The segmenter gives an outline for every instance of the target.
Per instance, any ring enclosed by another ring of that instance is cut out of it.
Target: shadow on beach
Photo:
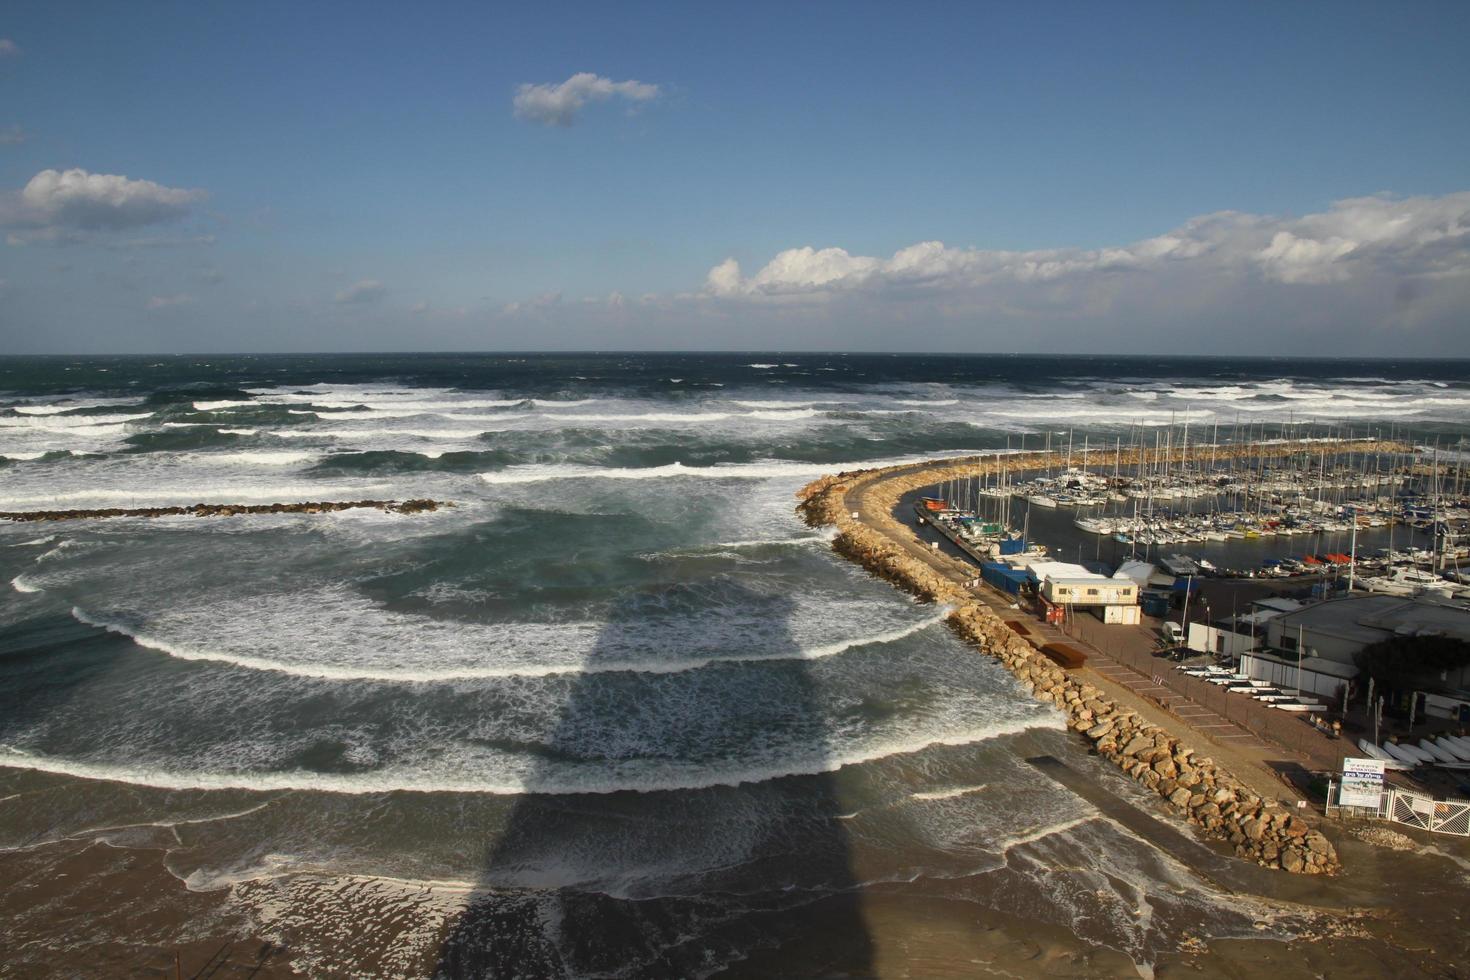
[[[804,659],[719,664],[670,673],[605,672],[575,674],[551,730],[529,747],[538,760],[501,828],[485,828],[475,900],[447,932],[434,973],[437,977],[708,976],[758,950],[768,952],[798,938],[803,946],[801,973],[862,976],[870,973],[870,950],[849,865],[848,841],[824,746],[826,729],[816,685]],[[789,629],[792,601],[721,581],[721,599],[733,608],[761,608],[769,625],[749,654],[798,649]],[[666,598],[645,592],[621,605],[604,629],[590,659],[617,657],[628,627],[648,628],[638,610]],[[643,791],[566,793],[569,772],[579,784],[640,785]],[[738,773],[752,781],[720,786],[702,785]],[[770,779],[782,764],[809,774]],[[654,637],[667,653],[678,639]]]

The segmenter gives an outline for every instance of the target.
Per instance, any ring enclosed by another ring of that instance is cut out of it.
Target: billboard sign
[[[1380,760],[1360,758],[1345,758],[1343,762],[1342,779],[1338,802],[1340,806],[1378,808],[1383,787],[1384,762]]]

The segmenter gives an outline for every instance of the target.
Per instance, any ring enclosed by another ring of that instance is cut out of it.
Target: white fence
[[[1470,800],[1439,800],[1398,789],[1386,789],[1381,793],[1378,807],[1345,807],[1336,802],[1341,787],[1336,787],[1329,795],[1327,812],[1384,819],[1424,830],[1461,836],[1470,836]]]

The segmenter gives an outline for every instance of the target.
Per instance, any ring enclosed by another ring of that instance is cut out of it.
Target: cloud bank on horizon
[[[922,241],[883,257],[854,254],[839,246],[787,248],[748,275],[734,257],[712,266],[703,283],[685,291],[636,293],[632,288],[570,302],[564,289],[473,308],[420,298],[397,309],[381,279],[362,278],[329,294],[332,306],[374,318],[358,336],[369,338],[401,316],[454,323],[452,346],[496,346],[534,321],[538,340],[554,347],[605,347],[613,329],[632,347],[658,347],[671,324],[695,328],[679,334],[684,347],[792,347],[793,332],[816,340],[806,346],[865,349],[1018,349],[1060,327],[1072,332],[1054,343],[1053,350],[1105,350],[1108,332],[1124,327],[1163,339],[1165,332],[1228,326],[1244,345],[1279,335],[1283,325],[1305,331],[1309,353],[1335,341],[1346,351],[1370,348],[1386,335],[1394,345],[1449,344],[1442,353],[1465,355],[1463,324],[1470,315],[1470,190],[1438,196],[1367,196],[1339,200],[1323,212],[1289,217],[1223,211],[1194,217],[1179,227],[1133,243],[1098,248],[988,249]],[[0,201],[0,221],[11,245],[90,246],[127,249],[211,245],[216,236],[126,238],[127,232],[180,221],[209,195],[204,191],[74,168],[42,170]],[[190,293],[154,294],[143,307],[150,312],[200,311],[203,302]],[[546,109],[549,126],[571,107]],[[212,268],[199,275],[207,283],[223,278]]]
[[[1339,200],[1326,212],[1291,219],[1228,211],[1200,216],[1169,232],[1133,244],[1095,249],[1068,248],[1022,251],[950,248],[935,240],[904,247],[887,259],[850,254],[840,247],[802,247],[783,250],[752,276],[744,277],[737,261],[730,257],[710,270],[705,285],[710,296],[751,300],[828,297],[840,293],[867,291],[979,293],[1005,285],[1047,287],[1052,284],[1127,273],[1205,274],[1222,282],[1243,277],[1285,284],[1322,285],[1378,276],[1430,281],[1470,276],[1470,191],[1437,197],[1395,198],[1385,195]]]

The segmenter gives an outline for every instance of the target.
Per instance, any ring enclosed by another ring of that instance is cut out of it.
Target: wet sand
[[[1469,960],[1470,845],[1459,839],[1400,832],[1396,824],[1327,824],[1346,866],[1334,879],[1269,873],[1234,860],[1223,848],[1203,842],[1218,865],[1239,867],[1240,879],[1199,881],[1213,890],[1223,883],[1246,909],[1260,909],[1260,938],[1211,938],[1207,928],[1160,936],[1151,964],[1086,939],[1086,922],[1064,927],[1012,907],[1003,868],[962,879],[929,878],[875,884],[786,913],[785,942],[766,947],[776,930],[751,938],[748,957],[713,975],[731,978],[836,976],[933,977],[992,975],[1020,977],[1273,977],[1455,977]],[[165,868],[168,845],[125,847],[103,844],[87,832],[70,839],[0,852],[0,917],[7,925],[1,976],[172,976],[177,952],[184,976],[267,977],[323,975],[319,951],[329,949],[341,975],[432,976],[443,937],[453,928],[454,916],[435,915],[431,885],[415,888],[388,879],[314,880],[309,870],[263,886],[294,901],[256,904],[234,900],[229,889],[193,892]],[[1136,816],[1189,836],[1190,829],[1163,809],[1118,800],[1138,810]],[[862,962],[852,962],[851,923],[854,904],[868,933]],[[1140,895],[1140,922],[1157,900]],[[1365,843],[1358,834],[1387,839],[1394,847]],[[858,874],[867,855],[855,853]]]

